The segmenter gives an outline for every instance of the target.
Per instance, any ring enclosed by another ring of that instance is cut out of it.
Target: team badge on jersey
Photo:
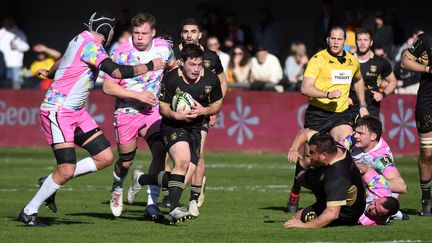
[[[371,65],[370,67],[370,71],[374,73],[377,71],[377,66],[375,65]]]
[[[204,64],[202,65],[206,68],[209,68],[210,66],[210,60],[204,60]]]
[[[205,86],[205,93],[208,94],[211,92],[212,88],[212,86]]]

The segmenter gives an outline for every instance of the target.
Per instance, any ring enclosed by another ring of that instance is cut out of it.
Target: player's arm
[[[388,76],[384,78],[388,83],[384,89],[383,92],[384,92],[383,97],[387,96],[388,95],[393,93],[397,86],[397,79],[394,73],[392,71]]]
[[[417,62],[417,58],[410,53],[409,54],[409,50],[406,50],[402,58],[401,65],[401,67],[409,71],[417,72],[422,73],[432,73],[431,66],[430,66],[423,64]]]
[[[50,68],[50,70],[43,69],[39,69],[36,73],[37,76],[40,77],[45,77],[49,79],[53,79],[58,68],[60,64],[60,60],[57,60],[54,65]]]
[[[287,157],[288,161],[292,163],[296,163],[300,156],[299,150],[305,143],[309,141],[309,140],[313,135],[317,133],[317,131],[309,129],[305,128],[307,129],[301,129],[297,132],[288,152],[288,156]],[[308,167],[306,165],[302,165],[303,169],[304,168]]]
[[[146,64],[141,64],[133,66],[129,65],[120,65],[116,63],[109,58],[105,58],[101,63],[99,67],[102,71],[108,74],[112,77],[117,79],[130,78],[155,70],[163,69],[165,65],[162,58],[157,58],[153,60]]]
[[[359,101],[360,107],[359,112],[361,116],[362,117],[369,114],[366,103],[365,96],[365,84],[360,72],[361,71],[357,71],[359,72],[357,76],[354,76],[354,81],[355,81],[354,85],[354,89],[356,93],[357,97]]]
[[[228,85],[227,78],[224,72],[223,72],[218,75],[218,76],[220,83],[223,97],[225,97],[226,94],[228,89]]]
[[[384,173],[383,174],[383,175],[387,180],[391,189],[391,191],[395,193],[399,193],[403,194],[407,192],[407,186],[404,180],[400,174],[396,167],[395,167],[391,170],[389,170]]]
[[[204,107],[199,103],[195,101],[196,107],[195,105],[194,111],[197,115],[198,116],[204,115],[205,116],[211,116],[217,114],[221,109],[222,103],[222,99],[221,99],[214,102],[209,105],[210,106]]]
[[[148,104],[153,105],[156,103],[156,98],[154,94],[147,90],[141,92],[137,92],[132,90],[128,90],[111,80],[107,79],[103,82],[103,85],[102,87],[105,94],[113,96],[122,99],[135,99]]]
[[[159,105],[159,111],[162,116],[171,120],[177,120],[190,121],[198,116],[195,115],[197,114],[193,114],[191,111],[187,111],[181,110],[183,111],[176,112],[171,109],[171,105],[169,103],[163,102],[161,101]]]
[[[420,63],[416,61],[421,57],[428,51],[429,47],[425,40],[424,39],[424,34],[420,34],[414,42],[403,54],[401,63],[401,67],[409,71],[424,73],[432,73],[431,66],[429,66],[424,62]],[[430,59],[429,62],[430,64]]]
[[[325,210],[315,219],[311,220],[307,223],[303,223],[300,219],[296,218],[294,218],[285,222],[284,227],[287,228],[320,228],[324,227],[328,225],[339,217],[341,206],[327,206]]]

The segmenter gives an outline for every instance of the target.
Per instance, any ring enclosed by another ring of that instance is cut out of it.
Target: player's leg
[[[152,154],[152,160],[148,169],[148,175],[158,175],[158,180],[157,184],[163,184],[163,178],[166,177],[165,181],[169,178],[169,173],[165,173],[165,163],[167,155],[166,149],[162,142],[160,134],[160,118],[148,128],[143,129],[141,135],[143,135],[146,140]],[[157,220],[160,215],[160,211],[157,205],[157,201],[160,193],[160,185],[148,185],[147,193],[148,197],[147,202],[147,206],[145,212],[145,216],[153,220]],[[159,178],[160,174],[161,178]]]
[[[294,213],[298,211],[300,197],[301,195],[301,186],[300,184],[296,178],[301,171],[305,170],[301,163],[301,162],[300,158],[296,163],[295,172],[293,180],[293,185],[291,188],[289,198],[287,203],[286,210],[288,212]],[[308,158],[309,151],[309,147],[305,143],[304,146],[303,158]]]
[[[30,226],[46,226],[38,217],[37,215],[40,205],[53,195],[70,179],[71,179],[74,173],[76,160],[74,144],[69,142],[70,143],[64,143],[53,146],[54,153],[57,161],[57,169],[51,174],[47,176],[47,177],[41,185],[38,191],[32,199],[23,209],[20,214],[20,217],[23,222]]]
[[[71,124],[74,124],[76,117],[75,111],[68,110],[62,111],[62,116],[58,116],[59,111],[53,111],[41,110],[40,113],[42,125],[47,142],[51,145],[57,162],[57,169],[43,180],[38,191],[32,199],[22,210],[19,215],[19,219],[23,221],[26,225],[33,226],[47,226],[38,217],[37,213],[41,204],[49,198],[53,199],[53,196],[60,187],[65,183],[74,175],[76,159],[73,131],[75,127]]]
[[[419,133],[420,147],[420,153],[418,161],[418,165],[420,181],[420,184],[422,192],[421,201],[422,199],[422,207],[421,216],[432,216],[432,212],[431,210],[432,206],[431,197],[432,173],[432,132],[427,133]]]
[[[115,217],[119,217],[121,215],[123,207],[123,183],[126,178],[128,174],[129,169],[133,162],[136,153],[137,143],[137,139],[133,139],[127,143],[123,144],[118,143],[117,145],[119,157],[116,162],[113,169],[113,182],[112,186],[110,204],[110,208],[112,212]]]
[[[208,131],[204,130],[201,130],[200,156],[199,157],[198,163],[193,178],[192,176],[191,193],[190,201],[195,200],[197,203],[197,207],[201,207],[204,202],[205,196],[205,183],[206,179],[205,174],[205,154],[204,149],[208,134]],[[197,190],[192,190],[194,188]]]

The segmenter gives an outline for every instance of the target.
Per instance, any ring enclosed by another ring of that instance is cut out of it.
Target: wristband
[[[148,71],[152,71],[154,67],[153,61],[148,62],[147,64],[145,64],[148,70]]]
[[[368,107],[367,104],[362,104],[361,103],[360,108],[367,108]]]
[[[379,93],[381,93],[383,97],[383,98],[387,96],[387,94],[383,91]]]

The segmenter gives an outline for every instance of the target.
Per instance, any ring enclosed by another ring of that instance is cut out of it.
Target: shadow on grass
[[[66,225],[85,224],[90,224],[89,222],[77,221],[65,219],[60,219],[53,217],[39,217],[41,220],[43,222],[49,226],[52,225]],[[18,222],[24,227],[29,227],[26,225],[19,219],[17,217],[9,216],[8,218],[12,221]]]
[[[401,208],[400,211],[405,214],[412,216],[420,216],[420,210],[416,209],[406,208]]]

